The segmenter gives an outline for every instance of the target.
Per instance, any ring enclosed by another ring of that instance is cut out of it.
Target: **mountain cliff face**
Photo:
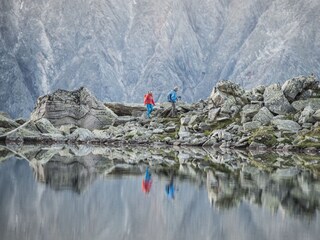
[[[142,102],[142,97],[145,91],[152,89],[157,101],[165,100],[166,94],[174,86],[178,84],[183,100],[190,101],[207,98],[216,82],[221,79],[229,79],[245,87],[276,82],[282,82],[294,76],[320,73],[320,34],[317,30],[320,19],[320,2],[316,0],[274,0],[270,1],[258,0],[161,0],[46,0],[1,0],[0,5],[0,110],[7,111],[13,116],[26,116],[31,112],[37,97],[60,88],[72,90],[86,85],[101,101],[115,101]]]

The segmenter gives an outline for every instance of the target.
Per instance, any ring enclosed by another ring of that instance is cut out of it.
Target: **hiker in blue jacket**
[[[168,101],[171,102],[172,106],[169,116],[174,117],[177,115],[176,108],[176,103],[178,99],[177,93],[178,89],[177,85],[169,94],[168,97]]]

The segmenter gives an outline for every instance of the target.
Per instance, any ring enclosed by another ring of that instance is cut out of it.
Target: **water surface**
[[[309,169],[281,168],[270,171],[266,168],[258,167],[250,162],[238,159],[243,164],[233,169],[227,168],[227,164],[215,163],[211,165],[207,163],[208,159],[198,160],[201,151],[187,152],[193,160],[189,161],[185,152],[175,149],[170,152],[150,150],[150,154],[155,157],[152,164],[142,160],[143,156],[150,159],[149,150],[143,149],[138,156],[135,151],[117,152],[110,149],[102,154],[93,150],[74,151],[64,148],[60,148],[53,151],[47,149],[19,151],[20,156],[6,154],[0,163],[0,239],[89,239],[197,239],[291,239],[319,239],[320,230],[319,209],[320,182],[317,175]],[[147,166],[150,170],[152,182],[150,192],[146,192],[142,185]],[[174,193],[170,195],[167,190],[170,183]]]

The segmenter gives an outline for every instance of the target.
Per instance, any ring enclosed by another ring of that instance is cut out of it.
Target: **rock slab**
[[[54,93],[43,96],[39,98],[35,107],[31,115],[31,119],[34,121],[44,118],[48,119],[55,127],[59,127],[63,125],[71,124],[91,130],[95,129],[99,129],[108,125],[111,125],[117,116],[113,111],[106,107],[103,103],[98,101],[86,88],[82,87],[79,89],[74,91],[58,90]]]

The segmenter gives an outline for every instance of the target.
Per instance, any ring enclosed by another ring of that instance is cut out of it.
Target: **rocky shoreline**
[[[233,148],[244,148],[264,150],[275,149],[282,151],[306,151],[317,152],[320,148],[320,90],[319,83],[314,75],[306,77],[302,76],[287,80],[282,86],[275,84],[268,86],[259,86],[250,90],[245,90],[238,85],[227,80],[222,80],[217,83],[208,99],[191,104],[179,102],[177,108],[179,117],[173,118],[167,117],[170,110],[170,103],[156,103],[157,105],[151,119],[145,119],[145,107],[140,104],[116,103],[103,103],[99,101],[85,88],[81,88],[75,91],[58,90],[53,93],[39,98],[29,120],[18,119],[14,120],[5,113],[0,113],[0,141],[7,144],[38,143],[57,143],[66,144],[81,143],[86,144],[123,145],[127,144],[150,145],[198,146],[207,147],[218,147],[222,149]]]

